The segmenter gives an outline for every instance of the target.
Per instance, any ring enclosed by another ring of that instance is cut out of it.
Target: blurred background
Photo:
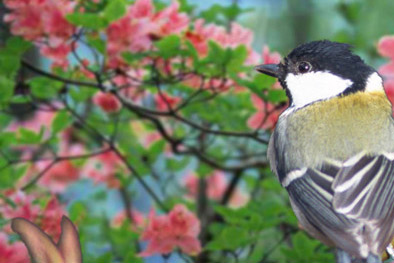
[[[352,44],[356,53],[376,69],[388,61],[377,53],[377,43],[382,36],[394,34],[394,0],[333,0],[329,1],[309,0],[218,0],[212,1],[188,0],[192,15],[204,18],[206,22],[222,25],[228,28],[230,19],[253,31],[254,35],[253,48],[261,55],[264,46],[268,46],[271,52],[278,52],[283,56],[299,44],[314,40],[325,39]],[[252,196],[257,197],[250,202],[251,215],[244,211],[233,213],[223,209],[220,215],[230,222],[233,231],[229,237],[236,239],[239,232],[231,223],[239,227],[238,221],[231,222],[235,217],[252,217],[260,214],[264,239],[256,238],[257,247],[262,247],[261,254],[256,254],[252,262],[281,262],[283,252],[287,255],[286,262],[303,262],[304,258],[311,255],[302,255],[306,251],[319,251],[321,255],[320,260],[328,257],[327,261],[318,262],[332,262],[333,258],[329,251],[318,242],[309,239],[303,234],[293,234],[297,231],[297,223],[287,203],[287,196],[267,167],[255,167],[245,172],[245,180],[240,183],[240,188],[247,189],[261,178],[260,193],[256,194],[250,190]],[[107,229],[109,222],[97,218],[112,218],[124,209],[124,197],[118,189],[109,189],[103,184],[96,184],[89,180],[81,180],[67,188],[58,199],[67,204],[70,217],[77,217],[78,213],[87,213],[86,228],[81,227],[82,237],[86,243],[85,248],[91,255],[91,262],[109,262],[105,254],[99,261],[93,257],[103,251],[111,251],[112,247],[108,244],[106,235],[98,232],[99,228]],[[145,177],[146,182],[157,192],[160,198],[169,197],[165,202],[171,205],[184,199],[173,196],[184,190],[172,182],[181,181],[182,172],[186,170],[194,170],[206,176],[205,166],[199,166],[198,160],[186,160],[186,167],[170,170],[167,177],[165,168],[171,160],[173,165],[183,161],[180,157],[157,162],[152,166],[157,173]],[[245,130],[248,117],[263,109],[251,104],[249,89],[247,94],[239,94],[215,102],[214,109],[220,105],[231,105],[232,112],[239,111],[237,102],[248,114],[241,114],[242,124],[234,129]],[[133,208],[147,215],[151,207],[152,201],[149,195],[138,182],[131,181],[128,190],[132,200]],[[31,48],[24,58],[29,63],[48,70],[50,66],[49,61],[39,55],[38,49]],[[0,19],[0,47],[10,37],[8,25]],[[98,126],[106,121],[109,123],[115,119],[97,111],[91,104],[87,109],[98,115],[101,119],[96,116]],[[8,124],[18,117],[18,111],[14,107],[7,118],[1,119],[3,112],[0,113],[0,125]],[[250,146],[254,153],[259,153],[258,158],[265,159],[265,145],[257,144]],[[218,145],[225,153],[229,151],[231,143],[218,139]],[[168,258],[155,256],[144,261],[154,263],[168,262]],[[234,122],[224,123],[218,122],[224,130],[232,130]],[[90,53],[82,45],[77,52],[89,58]],[[174,255],[170,262],[192,262]],[[285,214],[287,222],[277,222],[279,213]],[[0,18],[5,14],[4,4],[0,1]],[[118,238],[117,242],[122,243],[122,233],[110,233]],[[293,237],[299,247],[288,247]],[[270,134],[268,129],[260,135],[266,140]],[[210,122],[210,114],[201,114],[203,123],[206,117]],[[130,139],[126,129],[122,143]],[[266,223],[266,218],[274,218],[275,224]],[[154,128],[150,127],[137,132],[151,132]],[[29,79],[31,72],[26,70],[22,73]],[[148,108],[155,104],[150,99],[146,104]],[[167,6],[171,1],[155,1]],[[262,215],[262,210],[258,205],[262,206],[269,215]],[[253,81],[257,79],[250,71],[245,74],[252,76]],[[272,80],[265,79],[261,82],[273,84]],[[133,148],[134,144],[130,143],[123,148]],[[227,178],[235,178],[234,174],[228,173]],[[115,256],[113,262],[123,262]],[[193,109],[184,114],[194,115]],[[220,232],[215,224],[212,231]],[[79,135],[78,139],[83,141],[85,137]],[[182,89],[174,91],[182,95]],[[240,259],[246,252],[240,251]],[[86,109],[75,107],[82,112]],[[285,232],[284,239],[279,235]],[[228,108],[223,107],[225,115]],[[222,259],[217,256],[217,263]],[[205,262],[202,257],[198,262]],[[167,158],[165,153],[160,157]],[[124,117],[131,118],[126,113]],[[218,238],[218,243],[224,241]],[[219,116],[220,122],[224,118]],[[164,152],[164,145],[160,150]],[[274,254],[273,260],[269,257]],[[271,101],[276,103],[284,101]],[[19,110],[22,104],[18,104]],[[133,241],[138,238],[132,237]],[[224,164],[234,164],[230,162]]]
[[[394,23],[393,16],[394,2],[390,0],[332,0],[328,1],[310,0],[208,0],[204,1],[194,0],[187,1],[196,6],[196,13],[202,12],[206,20],[217,23],[225,23],[224,17],[217,12],[215,5],[230,6],[236,3],[247,12],[237,17],[237,21],[254,32],[254,46],[256,50],[260,50],[264,44],[268,45],[271,49],[279,52],[284,55],[299,44],[309,41],[323,39],[348,43],[354,46],[359,55],[376,67],[384,62],[377,56],[376,45],[379,38],[384,35],[394,34]],[[0,45],[7,37],[7,26],[0,20]],[[0,2],[0,18],[5,13],[4,5]]]

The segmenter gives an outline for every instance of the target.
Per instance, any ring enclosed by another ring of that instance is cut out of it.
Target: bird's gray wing
[[[340,171],[341,167],[336,165],[325,164],[320,170],[314,169],[306,168],[293,171],[287,174],[282,184],[286,187],[292,200],[300,210],[310,221],[314,225],[321,225],[321,223],[331,228],[339,228],[349,223],[347,218],[343,215],[336,213],[332,206],[332,202],[334,193],[331,187],[334,181],[336,174]]]
[[[357,220],[350,219],[344,215],[336,212],[333,208],[332,203],[334,193],[331,187],[334,180],[335,176],[339,171],[341,167],[326,165],[321,169],[302,169],[293,171],[287,174],[283,182],[289,194],[293,207],[302,226],[310,233],[322,241],[327,244],[333,244],[349,252],[354,255],[359,255],[360,244],[356,238],[356,233],[359,226]],[[352,233],[347,232],[348,229],[354,229],[356,232]]]
[[[334,162],[330,164],[324,164],[321,169],[305,168],[289,172],[282,182],[288,191],[292,202],[303,215],[304,219],[303,225],[308,224],[312,226],[324,236],[339,247],[356,255],[361,255],[366,252],[361,250],[364,244],[378,247],[373,251],[380,251],[385,248],[390,241],[394,232],[392,221],[394,213],[394,154],[370,155],[360,154],[341,164]],[[369,234],[364,231],[375,232]],[[371,229],[366,230],[365,226]],[[362,238],[365,234],[366,239]]]
[[[394,154],[366,155],[362,153],[345,162],[333,182],[332,187],[334,192],[333,203],[333,207],[336,211],[345,215],[350,218],[364,219],[368,220],[379,219],[388,215],[393,208],[394,200]]]

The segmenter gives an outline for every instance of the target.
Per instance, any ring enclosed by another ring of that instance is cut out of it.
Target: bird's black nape
[[[297,47],[288,54],[282,67],[282,77],[284,77],[288,72],[290,65],[302,61],[307,61],[311,63],[313,67],[313,71],[327,71],[342,78],[351,80],[353,84],[349,89],[344,92],[344,94],[351,93],[364,90],[365,88],[367,79],[375,70],[364,62],[360,57],[352,52],[352,46],[344,43],[334,42],[327,40],[320,40],[318,41],[314,41],[303,44]]]

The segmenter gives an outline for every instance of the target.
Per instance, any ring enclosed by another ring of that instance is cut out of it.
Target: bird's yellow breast
[[[295,168],[302,166],[314,167],[320,165],[322,159],[327,158],[343,161],[362,151],[373,153],[390,152],[394,151],[394,123],[391,116],[392,112],[391,105],[383,91],[367,92],[360,92],[315,103],[304,108],[300,109],[286,117],[286,125],[283,126],[286,139],[286,152],[289,165]]]

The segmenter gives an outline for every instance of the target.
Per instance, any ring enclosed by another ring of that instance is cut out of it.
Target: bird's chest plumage
[[[286,173],[292,170],[307,167],[312,168],[319,167],[324,159],[343,161],[362,151],[373,153],[394,151],[394,132],[391,114],[391,106],[383,92],[375,92],[369,95],[360,92],[355,94],[315,103],[304,108],[293,111],[289,109],[280,117],[274,135],[276,161],[279,166],[286,167]]]

